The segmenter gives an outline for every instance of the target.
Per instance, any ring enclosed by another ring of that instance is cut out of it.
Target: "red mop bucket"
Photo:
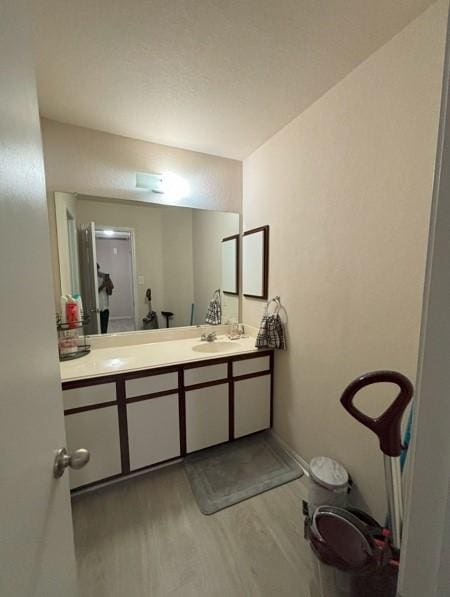
[[[403,415],[413,395],[413,386],[407,377],[398,372],[392,371],[377,371],[363,375],[351,383],[345,390],[341,398],[341,402],[345,409],[357,420],[372,431],[378,436],[381,450],[384,456],[385,479],[388,507],[388,517],[391,534],[390,540],[393,550],[393,556],[389,561],[387,565],[378,567],[373,573],[353,578],[353,594],[357,597],[377,597],[395,595],[397,583],[403,520],[403,506],[400,457],[402,448],[401,439],[401,423]],[[363,388],[375,383],[394,383],[399,389],[399,393],[390,406],[378,417],[372,418],[361,412],[354,404],[355,395]]]
[[[377,371],[363,375],[352,382],[345,390],[341,398],[341,403],[348,412],[361,423],[370,429],[379,437],[381,450],[384,455],[385,473],[390,530],[382,527],[366,513],[349,508],[338,508],[327,506],[320,507],[305,522],[306,535],[315,554],[322,562],[349,574],[351,581],[351,594],[355,597],[395,597],[398,572],[403,513],[400,460],[401,446],[401,420],[405,410],[413,395],[413,387],[410,381],[400,373],[392,371]],[[392,404],[378,417],[372,418],[363,413],[354,406],[354,398],[361,389],[374,383],[395,383],[401,389]]]

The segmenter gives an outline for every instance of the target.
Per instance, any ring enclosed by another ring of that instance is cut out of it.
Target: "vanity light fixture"
[[[105,229],[102,231],[105,236],[111,237],[115,235],[115,231],[110,229]]]
[[[166,172],[161,174],[147,173],[136,173],[136,188],[150,190],[154,193],[159,194],[163,194],[169,200],[176,201],[187,197],[190,193],[190,184],[186,179],[172,172]]]

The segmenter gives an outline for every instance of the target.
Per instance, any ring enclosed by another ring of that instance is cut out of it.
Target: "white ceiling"
[[[431,4],[429,0],[33,0],[35,45],[40,109],[44,116],[60,121],[127,136],[238,159],[244,158],[314,101]]]

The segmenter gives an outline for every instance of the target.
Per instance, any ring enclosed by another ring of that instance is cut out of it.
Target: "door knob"
[[[71,454],[68,453],[67,449],[64,447],[57,450],[54,461],[53,472],[55,478],[61,477],[68,466],[73,469],[79,469],[85,466],[89,462],[90,454],[88,450],[83,448],[76,450]]]

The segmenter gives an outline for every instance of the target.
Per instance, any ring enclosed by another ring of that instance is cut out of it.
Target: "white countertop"
[[[95,348],[87,355],[77,359],[60,363],[61,376],[62,382],[160,367],[180,364],[195,361],[221,358],[228,356],[249,353],[259,351],[255,346],[255,337],[251,336],[230,341],[226,335],[219,335],[214,343],[201,342],[199,337],[193,338],[135,344],[131,345],[109,346],[102,348]],[[221,349],[216,352],[202,352],[211,349]],[[193,350],[194,347],[199,347],[200,351]]]

